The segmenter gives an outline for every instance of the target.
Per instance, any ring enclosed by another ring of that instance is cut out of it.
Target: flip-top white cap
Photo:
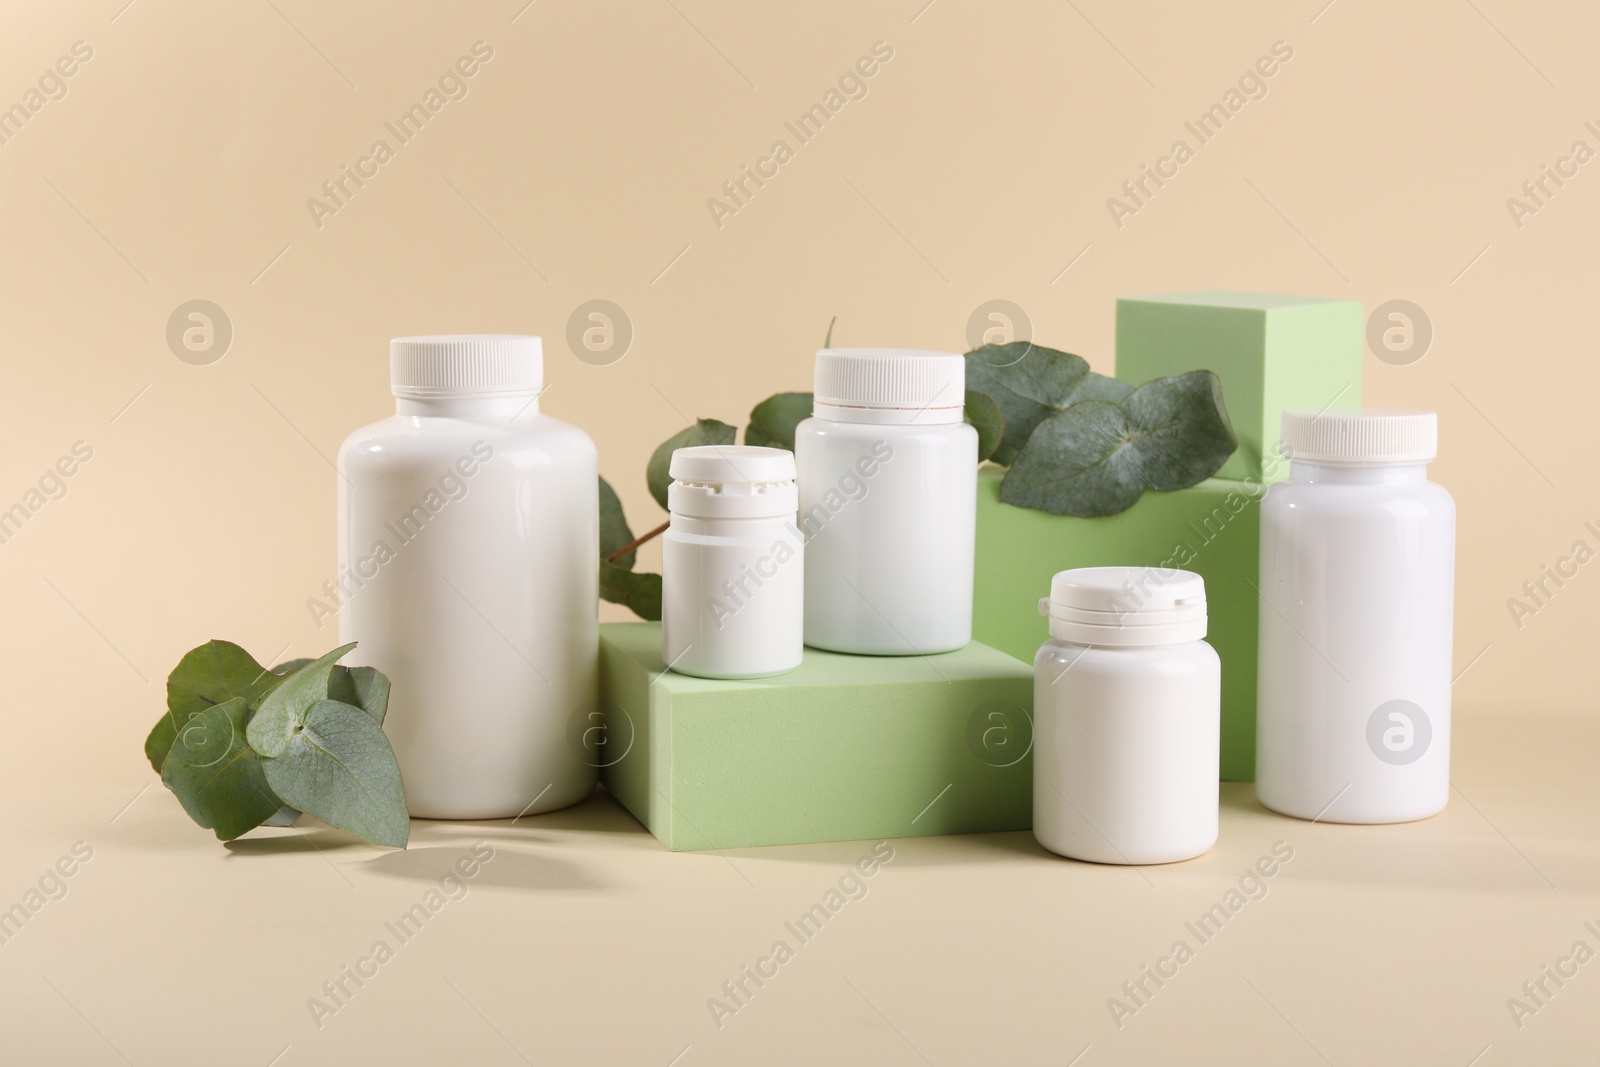
[[[817,417],[837,421],[889,423],[946,423],[963,421],[965,362],[960,354],[939,351],[885,348],[831,348],[818,351],[815,364],[813,412]]]
[[[1050,596],[1039,601],[1040,614],[1049,616],[1051,636],[1079,644],[1109,646],[1132,646],[1179,643],[1203,639],[1208,630],[1204,578],[1192,572],[1154,567],[1099,567],[1065,570],[1053,576]]]
[[[1426,463],[1437,456],[1437,415],[1433,412],[1387,409],[1365,408],[1321,411],[1285,411],[1282,416],[1281,433],[1284,448],[1290,459],[1312,462],[1354,464],[1391,464]]]
[[[391,342],[390,363],[392,392],[396,397],[421,399],[459,397],[483,397],[537,395],[542,387],[542,340],[536,335],[440,335],[395,338]]]
[[[798,509],[794,454],[786,449],[731,445],[709,445],[675,449],[669,463],[669,475],[674,479],[668,488],[668,507],[672,515],[696,518],[754,518],[794,516]]]

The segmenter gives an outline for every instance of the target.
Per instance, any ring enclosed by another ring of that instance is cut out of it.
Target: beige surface
[[[266,830],[226,849],[190,825],[159,784],[138,797],[111,782],[40,784],[0,860],[7,905],[80,838],[95,855],[0,953],[6,1064],[269,1064],[402,1063],[529,1063],[702,1064],[1068,1064],[1151,1064],[1561,1064],[1593,1062],[1600,962],[1590,962],[1518,1030],[1506,1002],[1581,941],[1600,950],[1600,871],[1595,824],[1600,729],[1592,719],[1467,715],[1460,723],[1455,796],[1442,816],[1406,827],[1347,827],[1287,820],[1257,808],[1246,785],[1225,785],[1221,844],[1191,863],[1144,869],[1095,866],[1048,857],[1026,833],[890,840],[893,856],[804,944],[789,928],[874,850],[871,842],[669,854],[604,794],[568,811],[508,824],[417,823],[408,853],[368,850],[331,831]],[[406,944],[387,929],[481,840],[495,855]],[[1184,940],[1194,957],[1118,1030],[1106,1001]],[[1294,855],[1204,943],[1189,929],[1281,841]],[[783,940],[794,956],[719,1028],[707,1003]],[[307,1002],[384,940],[395,955],[318,1028]],[[92,763],[112,769],[113,755],[98,745]]]
[[[1517,1034],[1503,1001],[1597,917],[1593,724],[1600,581],[1584,566],[1518,627],[1506,602],[1583,539],[1600,548],[1593,424],[1593,243],[1600,202],[1589,163],[1517,226],[1506,200],[1594,134],[1598,14],[1579,5],[1348,0],[1215,5],[1074,3],[720,5],[703,0],[415,5],[103,1],[9,5],[0,14],[0,107],[10,106],[80,40],[94,54],[0,151],[7,414],[0,421],[0,509],[18,501],[79,440],[94,454],[0,551],[7,695],[0,795],[11,815],[0,900],[13,900],[76,839],[94,842],[96,857],[0,958],[7,1050],[25,1041],[35,1062],[117,1062],[91,1024],[136,1062],[265,1062],[292,1043],[285,1065],[385,1049],[432,1062],[517,1059],[444,982],[446,975],[534,1061],[612,1060],[745,1062],[776,1041],[845,1058],[916,1062],[889,1020],[934,1062],[995,1062],[1007,1042],[1028,1062],[1158,1059],[1156,1049],[1250,1045],[1256,1062],[1317,1062],[1283,1016],[1336,1063],[1502,1057],[1555,1063],[1553,1047],[1594,1048],[1587,971]],[[1445,450],[1434,471],[1461,504],[1456,697],[1470,710],[1455,778],[1494,825],[1462,803],[1425,826],[1366,831],[1268,821],[1233,787],[1223,848],[1200,864],[1142,875],[1043,862],[1023,837],[907,843],[872,892],[719,1034],[703,1002],[861,851],[852,845],[758,853],[724,860],[666,856],[607,804],[491,835],[504,862],[320,1034],[309,1029],[303,999],[365,946],[472,828],[428,827],[412,855],[226,852],[189,824],[159,785],[107,823],[152,778],[138,744],[162,704],[161,678],[186,648],[225,635],[263,656],[317,654],[334,643],[305,608],[334,570],[332,454],[347,431],[386,413],[385,340],[403,332],[536,331],[548,337],[549,411],[588,428],[639,529],[660,519],[641,482],[648,450],[694,415],[737,420],[773,390],[808,387],[810,355],[834,313],[839,341],[962,348],[970,314],[996,297],[1024,307],[1036,337],[1109,367],[1116,296],[1203,286],[1417,302],[1436,332],[1420,362],[1367,362],[1367,400],[1439,409]],[[1103,999],[1280,835],[1300,849],[1280,883],[1119,1034],[1108,1028]],[[1105,204],[1280,39],[1295,50],[1254,100],[1119,229]],[[895,50],[854,100],[719,229],[705,205],[879,40]],[[449,103],[320,229],[305,204],[480,39],[495,52]],[[581,363],[562,340],[573,309],[598,297],[625,307],[636,337],[620,363]],[[235,339],[220,362],[190,366],[167,349],[167,318],[193,298],[225,308]]]

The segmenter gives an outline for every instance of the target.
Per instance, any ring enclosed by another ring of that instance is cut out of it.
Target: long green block
[[[1048,636],[1046,621],[1037,614],[1038,599],[1048,596],[1051,576],[1062,569],[1092,566],[1133,565],[1175,567],[1200,573],[1206,581],[1208,638],[1222,661],[1222,723],[1220,777],[1229,780],[1254,780],[1258,612],[1259,504],[1262,485],[1214,478],[1186,490],[1145,493],[1133,508],[1114,516],[1091,518],[1056,516],[999,502],[1001,471],[989,468],[980,472],[977,517],[974,631],[976,638],[1028,662]]]
[[[614,623],[601,626],[601,694],[607,720],[605,751],[625,754],[600,758],[605,787],[672,851],[1024,829],[1031,826],[1031,665],[976,641],[960,651],[923,657],[867,657],[806,649],[804,663],[792,673],[771,679],[718,681],[666,672],[660,656],[660,625],[653,623]]]
[[[1263,457],[1276,454],[1282,411],[1287,408],[1322,408],[1331,404],[1360,405],[1363,355],[1363,309],[1358,301],[1264,294],[1202,291],[1118,299],[1116,317],[1116,374],[1122,381],[1137,385],[1154,378],[1206,368],[1217,373],[1240,447],[1217,474],[1224,478],[1274,481],[1287,475],[1287,464],[1271,462],[1263,475]]]

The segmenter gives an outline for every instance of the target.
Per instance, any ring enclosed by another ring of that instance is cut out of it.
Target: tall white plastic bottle
[[[799,494],[798,525],[805,539],[804,635],[807,646],[848,653],[888,655],[926,654],[958,650],[971,640],[977,477],[977,432],[963,421],[965,364],[961,355],[914,349],[821,349],[816,357],[813,417],[797,426],[795,445]]]
[[[348,662],[373,665],[391,678],[392,692],[385,728],[396,752],[411,814],[430,818],[467,819],[512,817],[565,807],[590,795],[598,769],[569,738],[580,733],[597,697],[598,494],[596,449],[584,431],[538,412],[543,370],[541,340],[532,336],[463,335],[401,338],[391,342],[391,378],[397,414],[352,433],[339,452],[340,639],[360,642]]]
[[[1447,490],[1427,480],[1426,465],[1437,453],[1437,419],[1433,413],[1369,410],[1284,413],[1281,436],[1291,460],[1290,478],[1271,487],[1261,504],[1257,751],[1257,795],[1265,806],[1286,815],[1344,823],[1393,823],[1419,819],[1442,811],[1448,800],[1449,778],[1455,506]]]

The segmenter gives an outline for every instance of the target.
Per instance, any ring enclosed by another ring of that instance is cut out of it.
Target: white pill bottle
[[[670,458],[668,497],[670,525],[663,539],[662,658],[676,672],[710,678],[752,678],[781,674],[800,666],[803,656],[804,545],[795,524],[797,501],[795,457],[787,449],[714,445],[677,449]]]
[[[393,683],[385,729],[397,754],[410,812],[425,818],[490,819],[547,811],[579,802],[593,791],[598,771],[569,738],[597,700],[598,595],[598,505],[596,449],[584,431],[540,413],[542,342],[534,336],[460,335],[394,339],[389,360],[396,415],[351,433],[339,452],[340,637],[359,643],[348,661],[378,667]]]
[[[1109,864],[1159,864],[1199,857],[1216,843],[1219,823],[1220,659],[1208,642],[1204,579],[1191,572],[1142,567],[1097,567],[1062,571],[1053,577],[1049,598],[1040,601],[1040,613],[1048,615],[1050,637],[1035,657],[1033,830],[1042,847],[1069,858]]]
[[[795,448],[800,496],[798,526],[806,539],[805,643],[817,648],[856,654],[915,655],[954,651],[971,640],[978,441],[976,430],[964,422],[965,362],[959,354],[905,349],[822,349],[816,356],[813,416],[797,426]]]
[[[1284,413],[1281,436],[1291,461],[1289,479],[1271,487],[1261,503],[1257,751],[1257,795],[1266,807],[1294,817],[1351,823],[1391,823],[1421,819],[1441,811],[1448,801],[1449,777],[1455,505],[1448,491],[1427,479],[1426,465],[1437,453],[1437,419],[1434,413],[1362,409]]]

